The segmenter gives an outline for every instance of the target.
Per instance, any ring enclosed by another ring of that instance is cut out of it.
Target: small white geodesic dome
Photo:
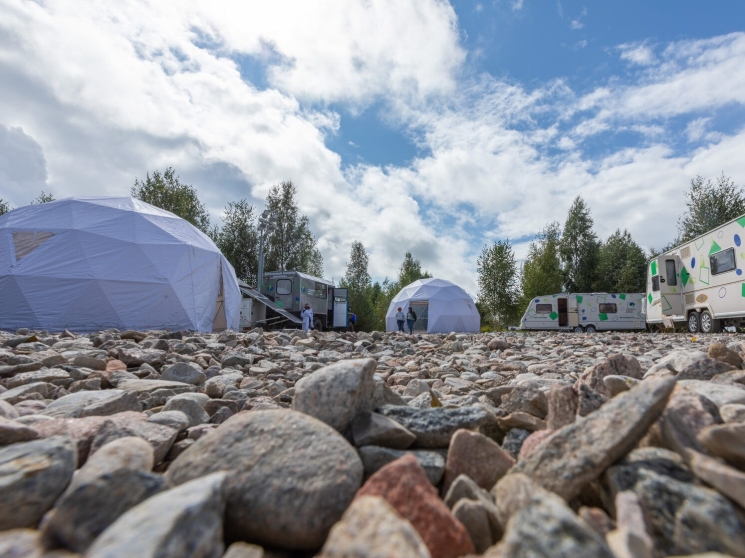
[[[109,328],[146,330],[156,329],[212,331],[213,324],[238,330],[241,298],[234,270],[209,237],[188,222],[169,212],[129,197],[76,197],[17,209],[0,217],[0,329],[11,330],[22,327],[51,330],[96,331]]]
[[[386,314],[386,332],[397,331],[398,327],[395,316],[398,307],[402,307],[404,313],[408,312],[408,307],[413,304],[419,320],[423,318],[417,307],[421,308],[427,302],[426,333],[442,333],[459,332],[478,333],[480,329],[480,317],[473,300],[462,288],[449,281],[435,278],[419,279],[403,288],[393,299]]]

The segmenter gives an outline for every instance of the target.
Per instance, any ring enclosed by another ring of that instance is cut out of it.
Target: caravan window
[[[539,314],[550,314],[552,311],[552,305],[550,304],[536,304],[536,313]]]
[[[668,287],[677,286],[676,268],[675,264],[675,260],[667,259],[669,260],[665,260],[666,274],[666,278]]]
[[[656,275],[652,277],[652,292],[656,292],[660,290],[660,284],[659,277],[660,276]]]
[[[617,313],[617,305],[614,303],[600,303],[599,306],[599,313],[606,313],[604,314],[613,313]]]
[[[327,297],[327,286],[321,283],[317,282],[315,284],[314,293],[316,298],[326,299]]]
[[[710,263],[711,273],[715,275],[734,270],[736,268],[735,253],[734,248],[730,248],[716,253],[710,256]]]
[[[292,293],[292,281],[289,279],[277,279],[276,290],[277,295],[287,295]]]

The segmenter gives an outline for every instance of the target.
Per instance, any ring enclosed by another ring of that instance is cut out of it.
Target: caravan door
[[[661,308],[663,316],[678,316],[683,315],[683,298],[681,281],[679,276],[681,268],[680,258],[676,255],[662,255],[657,258],[661,303]]]
[[[338,288],[334,288],[333,317],[333,328],[346,328],[348,324],[347,322],[348,318],[348,289]]]

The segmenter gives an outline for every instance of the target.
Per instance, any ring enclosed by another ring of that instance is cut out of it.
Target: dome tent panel
[[[241,298],[234,270],[208,237],[184,220],[168,212],[129,198],[69,198],[59,201],[16,209],[0,218],[0,284],[6,287],[0,293],[0,328],[38,327],[43,323],[45,329],[60,330],[72,321],[89,331],[112,327],[123,329],[167,329],[211,331],[215,316],[218,295],[222,289],[227,327],[238,329]],[[17,263],[9,245],[14,230],[47,232],[54,234]],[[26,301],[25,305],[11,301],[9,294],[14,290],[21,293],[16,299]]]
[[[480,317],[472,299],[462,288],[446,280],[431,278],[418,280],[402,289],[392,300],[386,314],[386,331],[397,331],[398,328],[395,317],[398,307],[402,307],[405,314],[412,303],[428,302],[428,314],[427,333],[448,333],[452,331],[465,332],[480,332]]]

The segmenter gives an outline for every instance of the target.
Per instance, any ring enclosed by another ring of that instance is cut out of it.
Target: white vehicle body
[[[531,301],[521,321],[521,329],[534,330],[597,331],[630,330],[640,330],[646,328],[643,305],[645,295],[641,293],[561,293],[536,297]]]
[[[686,322],[690,332],[701,331],[705,333],[716,332],[723,326],[738,326],[745,318],[745,248],[742,244],[745,237],[745,216],[742,216],[672,249],[649,262],[647,281],[647,322],[651,324],[663,323],[663,321]]]

